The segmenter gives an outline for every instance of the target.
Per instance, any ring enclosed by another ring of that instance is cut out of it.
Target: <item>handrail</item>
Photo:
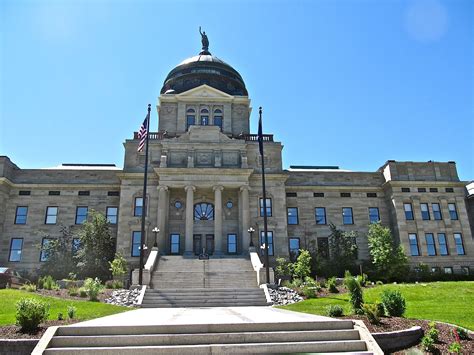
[[[264,266],[261,261],[259,256],[255,250],[255,248],[250,248],[249,250],[250,258],[252,265],[253,268],[256,273],[257,282],[257,286],[261,284],[260,279],[260,270],[263,269]]]
[[[149,140],[162,140],[165,138],[174,138],[178,136],[177,134],[171,134],[166,131],[161,132],[149,132]],[[229,138],[239,139],[252,142],[258,142],[258,134],[240,134],[238,135],[230,135]],[[273,142],[273,134],[263,134],[262,136],[263,142]],[[139,139],[138,136],[138,132],[134,132],[133,139],[135,140]]]

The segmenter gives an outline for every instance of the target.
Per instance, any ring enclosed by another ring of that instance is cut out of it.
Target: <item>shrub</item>
[[[433,352],[435,349],[434,344],[434,340],[428,336],[423,336],[422,340],[421,341],[421,345],[423,350],[429,352]]]
[[[105,288],[108,289],[113,289],[114,283],[113,284],[114,280],[107,280],[105,283]]]
[[[70,304],[67,308],[67,312],[69,320],[70,319],[74,319],[76,314],[77,308],[71,305]]]
[[[275,272],[278,278],[289,277],[293,274],[294,264],[284,258],[277,258],[276,261],[277,266],[276,264]]]
[[[457,354],[461,354],[462,352],[462,347],[460,343],[458,342],[454,342],[450,344],[448,349],[449,353]]]
[[[104,287],[101,283],[101,281],[97,278],[93,279],[91,278],[87,278],[84,283],[84,288],[87,294],[87,295],[91,301],[96,301],[99,294],[103,289]]]
[[[361,274],[363,275],[357,275],[357,277],[356,278],[359,283],[362,287],[365,287],[367,285],[368,281],[368,276],[365,274]]]
[[[436,329],[436,325],[435,322],[430,322],[429,324],[429,328],[425,335],[430,337],[435,343],[438,342],[439,335],[439,331]]]
[[[77,296],[79,292],[77,287],[73,287],[75,286],[68,288],[68,292],[69,296]]]
[[[49,315],[49,306],[43,302],[30,298],[21,298],[16,304],[16,324],[20,326],[22,331],[28,331],[37,329],[40,323],[46,320]]]
[[[351,275],[349,271],[346,271],[344,281],[344,283],[348,290],[350,294],[350,302],[352,306],[354,313],[359,314],[363,313],[362,309],[363,299],[363,292],[361,287],[358,281]]]
[[[309,252],[309,251],[301,249],[298,257],[297,260],[294,265],[294,271],[293,269],[294,276],[299,278],[304,279],[309,276],[310,276],[311,270],[311,256]]]
[[[83,287],[82,287],[78,289],[79,295],[79,296],[83,298],[87,297],[87,292],[85,288]]]
[[[52,276],[48,275],[38,279],[38,288],[42,289],[51,290],[59,290],[59,286]]]
[[[57,320],[64,320],[64,317],[62,312],[59,312],[57,318]]]
[[[457,328],[453,329],[453,334],[455,337],[457,332],[458,337],[462,340],[469,340],[470,338],[468,333],[466,330],[466,329],[459,327],[455,327]]]
[[[337,293],[339,292],[337,288],[336,278],[334,277],[332,277],[328,279],[327,282],[328,291],[331,293]]]
[[[339,317],[343,316],[343,309],[341,306],[337,305],[331,305],[326,307],[326,314],[330,317]]]
[[[398,290],[384,290],[381,296],[381,300],[385,310],[385,314],[389,316],[402,317],[405,312],[406,308],[406,304],[405,299],[402,295]]]
[[[364,304],[362,305],[362,309],[369,322],[372,324],[379,324],[380,322],[380,318],[381,314],[380,313],[380,309],[379,305],[376,303],[374,304]]]
[[[383,285],[384,283],[382,281],[378,280],[377,282],[376,280],[376,285]]]
[[[305,286],[302,289],[303,294],[309,299],[312,298],[316,298],[317,296],[317,292],[315,287]]]
[[[38,289],[37,288],[35,284],[32,284],[28,283],[23,285],[19,288],[22,290],[24,290],[28,292],[34,292]]]
[[[114,260],[111,262],[109,262],[110,267],[109,269],[114,277],[118,277],[118,278],[122,277],[126,274],[127,270],[127,261],[123,256],[122,254],[116,252]]]

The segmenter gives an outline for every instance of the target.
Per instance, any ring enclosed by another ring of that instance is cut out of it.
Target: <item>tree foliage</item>
[[[358,233],[354,231],[344,231],[337,229],[335,225],[331,223],[330,226],[331,233],[329,236],[329,258],[322,266],[322,273],[328,276],[343,276],[346,269],[347,270],[355,271],[356,269],[357,253],[358,249],[356,241],[358,237]]]
[[[79,269],[81,276],[86,277],[98,277],[104,280],[110,278],[109,262],[114,259],[115,249],[115,241],[111,234],[109,226],[106,217],[102,214],[92,210],[89,214],[88,221],[85,221],[78,233],[80,240],[80,248],[75,257],[78,262],[77,265]]]
[[[402,246],[395,246],[394,239],[389,228],[383,226],[379,223],[372,223],[369,227],[367,238],[371,260],[378,278],[387,279],[385,280],[403,278],[409,270],[408,260],[403,250]]]
[[[56,280],[68,277],[69,273],[76,271],[76,260],[74,259],[73,240],[74,236],[69,228],[65,226],[60,226],[60,236],[56,238],[52,238],[48,235],[43,235],[43,238],[48,238],[48,243],[39,246],[44,260],[41,264],[40,269],[40,275],[50,275]]]
[[[299,278],[303,280],[307,277],[311,275],[311,256],[308,250],[300,249],[300,252],[298,256],[297,260],[294,265],[294,271],[293,269],[294,277]]]

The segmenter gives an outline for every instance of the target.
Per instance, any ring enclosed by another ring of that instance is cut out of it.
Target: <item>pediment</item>
[[[212,87],[205,84],[201,85],[201,86],[194,88],[182,93],[176,95],[177,98],[182,99],[202,99],[200,98],[207,99],[233,99],[233,96]]]

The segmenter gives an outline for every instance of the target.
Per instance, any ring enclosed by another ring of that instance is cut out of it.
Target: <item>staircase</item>
[[[264,290],[258,287],[256,279],[256,274],[251,265],[250,260],[243,258],[211,258],[207,260],[200,260],[196,258],[188,258],[181,256],[161,256],[151,279],[151,288],[147,289],[141,305],[145,308],[180,307],[216,307],[239,306],[268,306]]]
[[[225,353],[333,353],[382,354],[377,345],[373,346],[373,339],[368,333],[369,341],[361,340],[361,334],[350,320],[328,320],[320,321],[249,323],[201,324],[182,324],[127,326],[75,326],[51,327],[45,335],[32,354],[91,354],[95,355],[108,354],[114,355],[129,354],[202,354]]]

